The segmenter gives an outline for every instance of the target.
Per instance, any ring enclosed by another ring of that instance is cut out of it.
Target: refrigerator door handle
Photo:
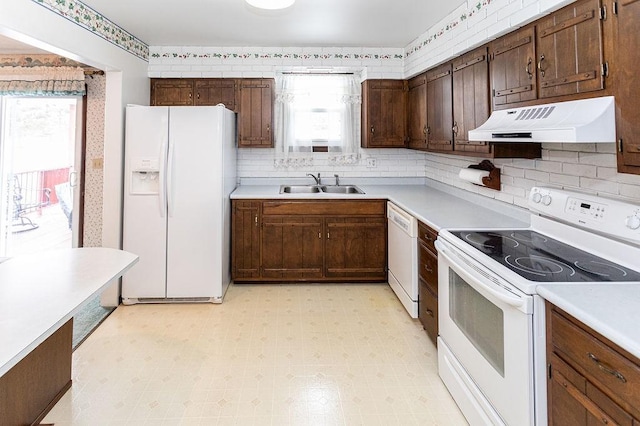
[[[173,202],[173,193],[174,189],[173,182],[173,170],[174,164],[175,144],[169,139],[168,146],[167,173],[166,186],[167,207],[168,211],[168,216],[172,218],[174,209]]]
[[[160,149],[159,157],[161,162],[159,170],[159,198],[158,196],[159,203],[160,217],[165,217],[166,205],[167,201],[166,200],[167,187],[166,182],[167,160],[167,141],[163,140],[161,144]]]

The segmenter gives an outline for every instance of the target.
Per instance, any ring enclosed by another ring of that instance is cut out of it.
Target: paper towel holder
[[[501,188],[500,173],[500,169],[495,167],[492,162],[488,160],[484,160],[476,165],[471,165],[467,168],[489,171],[489,176],[483,177],[482,182],[485,187],[499,191]]]

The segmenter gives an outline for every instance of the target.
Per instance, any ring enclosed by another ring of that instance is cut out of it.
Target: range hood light
[[[245,0],[248,4],[254,7],[262,9],[275,10],[288,8],[294,4],[295,0]]]

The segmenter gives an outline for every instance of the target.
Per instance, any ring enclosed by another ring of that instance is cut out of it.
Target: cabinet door
[[[538,21],[536,26],[537,38],[537,60],[539,92],[539,97],[544,98],[588,92],[604,89],[604,82],[602,74],[603,54],[602,32],[600,16],[601,0],[580,0]]]
[[[633,418],[571,367],[554,354],[550,354],[550,373],[548,379],[548,417],[550,426],[590,426],[612,424],[629,426],[633,426]]]
[[[453,110],[454,120],[453,124],[454,150],[472,152],[489,152],[488,142],[473,142],[468,140],[468,131],[476,128],[485,122],[490,115],[489,82],[487,51],[487,47],[482,47],[456,58],[453,62]]]
[[[200,79],[195,81],[195,105],[201,106],[214,106],[220,103],[224,104],[226,108],[236,111],[236,81],[233,79]]]
[[[427,149],[427,93],[426,74],[424,73],[409,80],[408,85],[408,105],[407,118],[408,124],[407,128],[408,132],[408,148],[413,149],[423,150]]]
[[[363,101],[362,106],[362,129],[361,144],[363,148],[405,147],[406,127],[406,99],[405,82],[401,80],[366,80],[362,86]]]
[[[373,280],[378,281],[386,279],[386,218],[382,217],[376,218],[352,218],[326,218],[326,229],[325,262],[326,263],[325,278],[350,278],[356,280]]]
[[[315,216],[264,216],[262,230],[262,278],[274,278],[286,280],[305,280],[321,278],[323,274],[323,218]]]
[[[247,279],[254,279],[260,277],[260,211],[261,202],[255,201],[233,200],[232,207],[232,279],[236,280]]]
[[[193,80],[189,79],[151,79],[151,98],[150,105],[155,106],[189,106],[193,105]]]
[[[437,67],[427,72],[427,117],[428,149],[435,151],[453,151],[453,108],[452,77],[451,62]]]
[[[273,112],[274,90],[274,79],[242,79],[240,82],[240,108],[238,118],[238,147],[273,147],[273,134],[272,130]]]
[[[640,174],[640,81],[637,70],[640,59],[636,46],[640,46],[640,31],[638,27],[640,20],[640,0],[622,0],[617,2],[618,6],[618,13],[613,17],[617,22],[614,44],[615,54],[615,82],[616,122],[618,142],[618,172]]]
[[[524,101],[537,99],[536,86],[536,72],[535,31],[534,27],[528,27],[508,34],[491,43],[489,47],[491,60],[490,64],[491,86],[493,109],[506,105]]]
[[[418,317],[420,321],[432,342],[437,346],[438,326],[438,301],[437,294],[433,292],[432,287],[425,282],[421,277],[418,281],[419,286],[418,303]]]

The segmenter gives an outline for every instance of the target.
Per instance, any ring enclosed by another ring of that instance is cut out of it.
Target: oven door
[[[533,297],[521,292],[490,272],[479,263],[445,241],[438,239],[439,301],[439,353],[439,373],[471,424],[485,424],[534,425],[533,356]]]

